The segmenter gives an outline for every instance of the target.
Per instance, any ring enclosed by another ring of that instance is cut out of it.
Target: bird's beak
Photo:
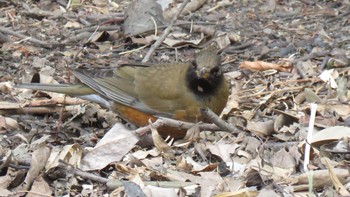
[[[205,78],[203,79],[209,78],[210,74],[210,69],[209,69],[205,67],[201,68],[201,69],[196,71],[196,73],[199,79],[200,78]]]

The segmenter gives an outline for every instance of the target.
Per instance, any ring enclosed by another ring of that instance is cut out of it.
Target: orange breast
[[[154,122],[158,119],[152,115],[142,112],[139,111],[135,109],[118,103],[114,103],[113,107],[113,111],[117,112],[120,116],[120,117],[129,122],[139,127],[142,127],[150,124],[148,121],[150,120]],[[163,126],[159,128],[157,128],[157,129],[160,135],[166,137],[166,136],[170,136],[176,138],[180,138],[185,136],[187,130],[180,129],[167,126]]]
[[[153,116],[149,114],[142,112],[139,111],[133,108],[119,104],[115,104],[116,110],[122,118],[131,123],[139,127],[145,126],[149,124],[149,118],[153,123],[157,119]]]

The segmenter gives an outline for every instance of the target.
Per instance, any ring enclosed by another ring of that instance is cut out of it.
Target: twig
[[[19,38],[26,39],[36,45],[42,46],[42,47],[50,49],[52,44],[39,40],[35,38],[33,38],[29,36],[24,35],[19,33],[6,28],[0,27],[0,32],[4,33],[5,34],[9,34],[15,36]]]
[[[52,107],[26,107],[20,108],[4,109],[0,109],[0,115],[11,115],[28,114],[47,114],[58,113],[60,112],[62,107],[56,106]],[[76,106],[72,105],[65,107],[65,111],[72,111],[76,109]]]
[[[252,42],[248,42],[244,43],[240,45],[238,45],[225,49],[224,52],[229,53],[233,53],[234,51],[248,48],[254,45]]]
[[[218,117],[214,112],[207,108],[203,108],[205,109],[201,109],[201,113],[204,115],[216,125],[220,128],[226,131],[228,131],[232,133],[238,133],[239,131],[236,127],[232,125],[227,123]]]
[[[225,1],[226,0],[219,2],[217,2],[217,4],[206,11],[207,12],[212,12],[222,7],[228,6],[233,4],[231,3],[233,2],[231,2],[227,0]]]
[[[263,146],[264,149],[281,150],[280,149],[287,147],[297,146],[300,142],[294,142],[296,141],[288,142],[275,142],[272,141],[265,143]]]
[[[330,57],[329,56],[325,56],[322,62],[319,67],[320,70],[323,70],[326,66],[330,59]]]
[[[158,128],[163,126],[167,126],[175,128],[177,128],[180,130],[184,129],[189,129],[193,127],[194,125],[194,123],[185,122],[167,118],[158,118],[153,124],[154,127]],[[216,125],[215,124],[211,124],[201,123],[199,126],[200,130],[205,130],[216,131],[221,129]],[[136,135],[141,136],[145,135],[146,133],[151,131],[150,128],[150,126],[145,126],[137,129],[134,132]]]
[[[88,101],[78,98],[68,97],[54,97],[50,99],[40,99],[27,102],[23,105],[33,107],[51,106],[55,106],[59,104],[72,105],[77,105],[81,104],[88,103]],[[0,103],[2,103],[1,101]]]
[[[122,181],[118,180],[112,180],[96,175],[95,174],[83,171],[81,169],[73,167],[73,166],[67,163],[62,160],[59,160],[60,164],[61,165],[66,166],[75,176],[79,176],[85,179],[91,180],[100,183],[106,183],[108,188],[113,189],[114,189],[123,185]],[[144,181],[146,185],[149,185],[162,187],[166,188],[173,187],[184,187],[192,185],[195,185],[195,183],[188,182],[172,181],[173,182],[167,181]]]
[[[167,188],[181,188],[193,185],[197,185],[196,184],[191,182],[173,181],[142,181],[146,184],[144,185],[149,185],[158,187]],[[122,181],[118,180],[111,180],[107,182],[107,187],[110,189],[115,189],[123,185]]]
[[[84,43],[85,44],[89,42],[99,29],[99,26],[97,26],[95,30],[92,34],[90,34],[88,38]],[[76,60],[79,55],[84,49],[83,45],[80,50],[75,54],[73,59]]]
[[[76,168],[74,169],[73,170],[74,175],[79,176],[83,178],[87,179],[101,183],[107,183],[108,181],[108,179],[91,173],[82,171],[81,169]]]
[[[309,78],[305,79],[289,80],[277,82],[273,84],[274,87],[281,86],[286,86],[291,84],[292,83],[303,83],[308,82],[315,83],[321,81],[319,78]],[[258,91],[262,87],[257,87],[253,88],[239,91],[238,90],[237,95],[241,95],[245,93],[250,92]],[[263,93],[259,92],[257,93],[253,94],[255,95],[260,95]],[[249,98],[252,95],[248,95]],[[271,90],[269,93],[272,92]],[[265,87],[264,90],[266,89]]]
[[[197,21],[199,22],[194,22],[190,21],[192,22],[182,21],[178,20],[174,25],[175,26],[180,26],[182,27],[189,28],[193,25],[214,25],[217,23],[209,22],[203,22]],[[127,36],[132,37],[142,34],[143,34],[150,31],[154,31],[154,28],[151,28],[142,32],[140,32],[136,34],[131,34]],[[161,25],[156,27],[158,28],[156,29],[164,29],[168,27],[168,25]],[[84,29],[80,30],[78,31],[83,31]],[[186,27],[187,26],[189,27]]]
[[[103,25],[99,27],[99,31],[111,31],[118,30],[118,28],[114,25]],[[91,32],[94,32],[95,31],[97,26],[100,26],[98,25],[94,25],[96,26],[86,27],[82,29],[76,30],[75,33]]]
[[[75,43],[80,41],[81,40],[85,39],[90,37],[91,33],[89,32],[84,32],[80,33],[71,37],[67,38],[66,40],[62,41],[63,44],[67,44],[73,42]]]
[[[314,52],[309,54],[305,56],[291,61],[292,64],[302,61],[304,61],[318,57],[323,56],[327,56],[325,55],[329,54],[329,51],[322,51],[318,52]]]
[[[142,46],[138,48],[127,51],[120,52],[119,55],[129,54],[130,53],[141,50],[142,49],[147,47],[148,46],[150,45],[145,45],[143,46]]]
[[[308,78],[307,74],[304,69],[304,65],[303,67],[302,62],[297,62],[297,65],[296,63],[295,67],[300,75],[302,79],[307,79]]]
[[[350,14],[350,10],[347,11],[343,13],[328,21],[328,23],[330,23],[342,18],[347,18],[344,16],[346,16]]]
[[[241,99],[252,97],[260,96],[268,94],[272,94],[284,92],[295,91],[297,91],[305,88],[305,86],[301,86],[297,87],[293,87],[277,90],[262,92],[257,93],[249,95],[246,95],[244,96],[238,98]]]
[[[185,6],[185,7],[181,13],[181,15],[186,15],[190,13],[192,13],[197,10],[204,5],[207,1],[208,0],[191,0],[193,1],[189,1],[188,5]],[[174,6],[174,7],[169,9],[163,13],[163,16],[166,21],[170,21],[171,18],[173,18],[173,16],[177,14],[178,8]]]
[[[156,48],[163,42],[168,35],[172,29],[172,28],[174,25],[180,14],[185,7],[189,1],[190,0],[185,0],[181,5],[178,10],[178,11],[174,17],[172,19],[169,25],[164,31],[162,34],[157,40],[151,47],[147,53],[142,61],[144,63],[148,61],[153,53],[154,53]]]
[[[87,172],[80,170],[82,169],[76,168],[62,160],[59,160],[60,165],[67,167],[74,175],[79,176],[86,179],[101,183],[106,183],[110,180],[108,179],[103,177]]]
[[[316,4],[315,1],[313,2],[305,0],[301,0],[299,1],[307,5],[315,5]]]
[[[214,36],[215,34],[220,35],[228,34],[227,35],[227,36],[231,42],[239,42],[241,39],[240,35],[237,34],[233,32],[226,32],[218,30],[217,29],[216,27],[207,27],[199,25],[193,25],[192,27],[192,31],[195,32],[199,33],[203,33],[207,35]],[[185,28],[189,28],[191,27],[186,27],[185,25]]]

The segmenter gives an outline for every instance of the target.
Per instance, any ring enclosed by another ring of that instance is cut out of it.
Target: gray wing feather
[[[74,75],[85,84],[106,98],[122,104],[128,106],[132,107],[143,112],[153,114],[159,114],[159,112],[152,109],[138,99],[135,92],[135,86],[132,78],[125,77],[114,75],[113,77],[99,78],[94,78],[84,73],[76,71],[72,71]],[[163,116],[169,117],[172,115],[164,113]]]

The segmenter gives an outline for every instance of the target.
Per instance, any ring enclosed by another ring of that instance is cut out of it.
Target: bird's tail
[[[49,84],[29,83],[25,83],[21,84],[17,84],[14,88],[19,88],[36,90],[50,92],[60,93],[68,95],[77,97],[100,104],[106,108],[110,108],[111,106],[109,101],[97,94],[94,90],[87,86],[83,84],[69,85],[71,84]]]
[[[94,90],[87,86],[83,84],[72,85],[68,84],[48,84],[30,83],[22,83],[24,84],[19,84],[15,85],[15,88],[19,88],[36,90],[43,91],[59,93],[66,94],[72,96],[78,96],[92,94],[96,93]]]

